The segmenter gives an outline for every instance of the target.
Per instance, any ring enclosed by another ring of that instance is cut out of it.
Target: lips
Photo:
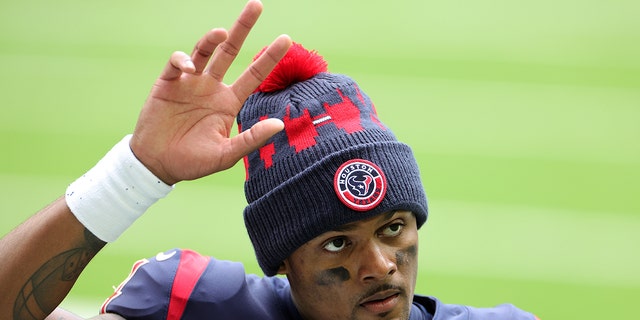
[[[386,290],[374,294],[362,300],[360,306],[372,313],[378,314],[388,312],[392,310],[396,307],[399,302],[399,297],[401,292],[398,290]]]

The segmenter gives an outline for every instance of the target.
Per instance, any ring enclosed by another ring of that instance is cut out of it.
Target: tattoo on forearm
[[[13,313],[14,320],[33,319],[44,319],[50,312],[56,308],[60,301],[61,297],[61,293],[56,293],[57,286],[66,286],[75,281],[91,259],[105,244],[85,228],[85,241],[76,248],[61,253],[44,263],[28,280],[22,288],[14,304]]]

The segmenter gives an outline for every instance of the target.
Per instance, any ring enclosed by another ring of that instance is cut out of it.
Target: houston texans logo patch
[[[345,205],[354,210],[361,211],[366,211],[375,208],[383,199],[387,189],[386,177],[380,168],[375,164],[369,161],[361,159],[353,159],[342,164],[335,174],[334,179],[334,188],[338,197]]]

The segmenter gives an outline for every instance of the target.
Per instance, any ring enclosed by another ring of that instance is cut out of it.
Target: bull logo
[[[387,189],[387,185],[386,178],[380,168],[375,164],[369,161],[361,159],[353,159],[344,163],[336,172],[334,179],[334,188],[338,197],[345,205],[354,210],[359,211],[366,211],[375,208],[383,199]]]
[[[371,183],[373,182],[373,178],[369,175],[365,175],[364,177],[350,176],[347,182],[349,187],[352,192],[358,196],[365,196],[370,189]]]

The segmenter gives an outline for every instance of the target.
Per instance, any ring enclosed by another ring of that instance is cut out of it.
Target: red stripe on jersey
[[[210,257],[205,257],[191,250],[182,250],[180,261],[173,284],[166,320],[179,320],[183,314],[190,296],[197,282],[209,263]]]

